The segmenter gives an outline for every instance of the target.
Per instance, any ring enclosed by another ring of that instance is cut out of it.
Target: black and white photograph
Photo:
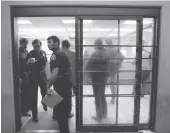
[[[170,51],[170,36],[170,30],[169,26],[170,22],[170,1],[69,1],[24,1],[1,1],[1,88],[1,133],[100,133],[170,133],[170,77]]]

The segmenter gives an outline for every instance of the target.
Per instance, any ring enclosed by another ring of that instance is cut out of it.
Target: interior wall
[[[158,88],[157,110],[156,121],[156,133],[170,133],[170,128],[169,124],[170,118],[170,90],[169,88],[170,84],[169,80],[170,70],[170,62],[169,60],[170,56],[169,52],[170,46],[169,44],[170,40],[169,34],[170,36],[170,28],[168,28],[170,23],[170,19],[169,15],[170,9],[170,2],[153,1],[147,2],[127,2],[129,1],[123,2],[124,1],[116,2],[97,2],[99,1],[87,2],[65,2],[50,2],[46,1],[42,2],[41,3],[37,1],[37,2],[26,1],[22,2],[21,1],[17,2],[13,1],[9,2],[4,2],[3,0],[2,5],[2,37],[1,35],[2,40],[2,44],[1,48],[2,56],[1,61],[2,59],[2,75],[4,75],[2,78],[2,95],[2,133],[14,133],[15,129],[14,110],[14,105],[13,86],[12,63],[11,43],[11,39],[10,14],[10,5],[54,5],[84,5],[82,4],[89,5],[121,5],[127,6],[125,5],[133,6],[131,5],[138,6],[152,6],[156,5],[158,6],[162,6],[161,17],[161,27],[160,40],[159,65]]]

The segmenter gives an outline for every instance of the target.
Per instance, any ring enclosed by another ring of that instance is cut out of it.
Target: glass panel
[[[93,45],[94,43],[94,39],[99,38],[104,38],[102,39],[111,38],[113,39],[113,44],[110,45],[117,45],[117,37],[118,37],[116,29],[117,29],[118,25],[118,21],[116,20],[83,20],[83,43],[84,41],[83,45]],[[104,41],[104,45],[106,44]]]
[[[133,123],[134,109],[134,97],[119,97],[118,100],[118,124],[131,124]]]
[[[143,29],[143,45],[146,46],[153,46],[153,33],[154,23],[154,19],[152,18],[144,18],[143,21],[144,25],[143,26],[144,31]]]
[[[140,123],[148,123],[149,121],[150,106],[150,97],[152,96],[148,95],[145,95],[145,96],[141,98],[140,105]]]
[[[117,92],[117,85],[107,85],[105,87],[105,94],[117,94],[114,92]],[[93,95],[93,90],[92,85],[83,85],[83,95]],[[114,86],[114,88],[112,87]],[[112,93],[113,92],[115,93]]]
[[[151,83],[142,83],[141,86],[141,95],[144,95],[151,94]]]
[[[152,59],[142,59],[142,70],[152,70]]]
[[[131,94],[132,95],[133,94],[134,96],[133,89],[135,85],[119,85],[119,94]]]
[[[106,113],[105,113],[107,117],[101,120],[99,119],[94,119],[94,115],[95,116],[98,114],[96,113],[97,111],[100,117],[100,113],[101,115],[104,108],[104,104],[101,104],[96,102],[98,104],[95,104],[95,99],[94,97],[83,97],[83,124],[97,124],[99,126],[102,124],[115,124],[116,118],[116,104],[110,104],[111,98],[112,97],[106,97],[106,103],[105,103],[107,107],[106,106],[107,110]],[[96,112],[96,107],[98,108]],[[99,118],[98,116],[97,118]]]
[[[135,83],[135,72],[119,72],[119,80],[123,82],[124,81],[134,81]]]
[[[120,41],[120,45],[132,45],[136,46],[136,20],[121,20],[120,23],[120,34],[124,36],[121,36]],[[134,58],[136,56],[135,51],[136,53],[136,49],[135,48],[133,49],[130,47],[126,49],[126,57],[130,58]]]

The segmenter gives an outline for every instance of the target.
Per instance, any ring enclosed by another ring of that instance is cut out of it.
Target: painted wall
[[[142,6],[146,5],[147,6],[160,5],[162,6],[161,17],[161,23],[160,46],[159,66],[158,89],[157,112],[156,129],[156,133],[170,133],[170,128],[169,124],[170,118],[170,88],[169,90],[170,82],[169,78],[170,72],[170,51],[169,53],[170,47],[170,39],[169,34],[170,36],[170,30],[169,26],[170,22],[170,14],[169,16],[170,8],[170,2],[154,2],[156,1],[144,2],[121,2],[123,1],[117,2],[94,2],[96,1],[90,2],[46,2],[48,1],[40,2],[16,2],[12,1],[14,2],[2,2],[2,23],[1,21],[2,27],[2,36],[1,34],[2,42],[1,50],[2,54],[2,76],[3,74],[2,81],[2,116],[2,133],[14,133],[15,128],[14,119],[14,98],[13,94],[12,63],[11,44],[11,40],[10,13],[10,9],[9,5],[40,5],[38,4],[45,5],[61,5],[71,5],[75,4],[80,5],[86,4],[85,5],[126,5]]]

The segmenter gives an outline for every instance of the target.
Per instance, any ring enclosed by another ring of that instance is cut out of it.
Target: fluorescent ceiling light
[[[73,28],[69,28],[66,30],[71,31],[75,31],[75,29]],[[83,31],[89,31],[89,29],[84,28]]]
[[[17,23],[20,24],[33,24],[28,20],[18,20]]]
[[[136,21],[132,20],[127,20],[129,21],[125,21],[124,24],[130,24],[128,25],[132,24],[136,24]],[[142,22],[144,23],[142,24],[148,24],[152,23],[152,21],[147,20]]]
[[[23,32],[18,32],[18,35],[27,35],[29,33]]]
[[[107,34],[110,36],[118,36],[118,34]],[[120,36],[124,36],[124,34],[120,34]]]
[[[91,29],[91,31],[111,31],[113,29],[106,29],[98,28],[100,29],[95,28],[97,29]]]
[[[24,29],[20,29],[20,31],[24,31],[35,32],[42,32],[45,31],[43,32],[48,31],[65,31],[65,28],[47,28],[49,29],[45,28],[22,28]]]
[[[135,31],[136,29],[125,28],[121,28],[120,31],[129,32]],[[118,31],[118,29],[113,30],[116,31]]]
[[[63,23],[70,24],[75,23],[75,20],[62,20]],[[83,20],[83,24],[91,24],[92,22],[92,20]]]

